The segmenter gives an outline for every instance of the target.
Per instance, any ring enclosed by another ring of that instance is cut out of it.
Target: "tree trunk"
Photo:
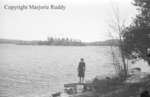
[[[125,55],[123,49],[124,51],[124,43],[122,39],[121,40],[121,35],[120,38],[120,50],[121,56],[123,67],[123,73],[124,71],[123,79],[125,80],[127,78],[128,72],[128,67],[125,60]]]

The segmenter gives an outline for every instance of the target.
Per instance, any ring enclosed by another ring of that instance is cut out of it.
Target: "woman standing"
[[[80,83],[84,83],[85,70],[85,63],[83,58],[81,58],[78,66],[78,73],[79,81]]]

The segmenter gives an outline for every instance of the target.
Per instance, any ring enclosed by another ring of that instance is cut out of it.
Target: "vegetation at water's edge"
[[[136,16],[130,25],[126,27],[125,25],[120,24],[119,17],[120,19],[119,14],[116,18],[117,23],[118,24],[113,26],[117,28],[117,32],[119,32],[120,40],[120,46],[119,44],[121,54],[124,56],[121,58],[126,60],[122,60],[122,63],[126,63],[122,66],[128,66],[128,62],[125,61],[128,59],[138,59],[136,60],[142,59],[146,61],[149,66],[150,66],[150,24],[150,0],[133,0],[133,5],[137,7],[138,12]],[[133,82],[127,83],[125,82],[129,79],[127,78],[132,78],[133,75],[129,77],[127,74],[123,80],[118,80],[122,77],[120,76],[119,76],[109,79],[97,80],[97,78],[94,82],[96,93],[98,93],[98,97],[140,97],[140,91],[138,90],[142,89],[150,91],[150,77],[149,75],[142,79],[142,81],[137,82]],[[139,80],[141,78],[139,73],[137,76],[139,76]],[[128,74],[128,67],[126,73]],[[137,78],[135,76],[135,78],[133,77],[133,80]]]

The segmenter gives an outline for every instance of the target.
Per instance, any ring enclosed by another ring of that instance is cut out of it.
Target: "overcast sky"
[[[135,7],[131,4],[132,0],[52,0],[1,0],[0,3],[0,38],[18,39],[25,40],[44,40],[48,37],[46,36],[59,37],[66,37],[75,39],[79,39],[86,42],[93,41],[102,41],[110,38],[107,32],[109,28],[108,25],[112,20],[112,9],[111,5],[117,5],[120,11],[120,15],[121,19],[125,19],[130,22],[131,18],[131,17],[135,17],[136,11]],[[26,5],[30,4],[39,5],[45,5],[43,4],[49,5],[53,4],[56,5],[61,4],[65,6],[67,8],[64,10],[43,10],[39,11],[35,10],[26,10],[22,11],[18,10],[17,11],[7,10],[3,8],[5,4],[10,5],[20,5],[24,4]]]

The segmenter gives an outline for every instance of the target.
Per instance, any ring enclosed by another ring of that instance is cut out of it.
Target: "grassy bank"
[[[94,89],[93,94],[96,94],[97,97],[139,97],[140,93],[141,88],[142,89],[145,89],[150,90],[150,75],[146,75],[145,73],[145,77],[141,78],[140,78],[140,74],[138,74],[139,78],[137,78],[136,79],[140,80],[138,81],[140,82],[132,82],[132,80],[136,80],[135,79],[133,76],[138,76],[136,75],[130,76],[127,80],[123,81],[121,80],[117,77],[103,79],[97,80],[99,79],[95,79],[93,82],[94,87],[95,91]],[[134,78],[130,79],[132,77]]]

